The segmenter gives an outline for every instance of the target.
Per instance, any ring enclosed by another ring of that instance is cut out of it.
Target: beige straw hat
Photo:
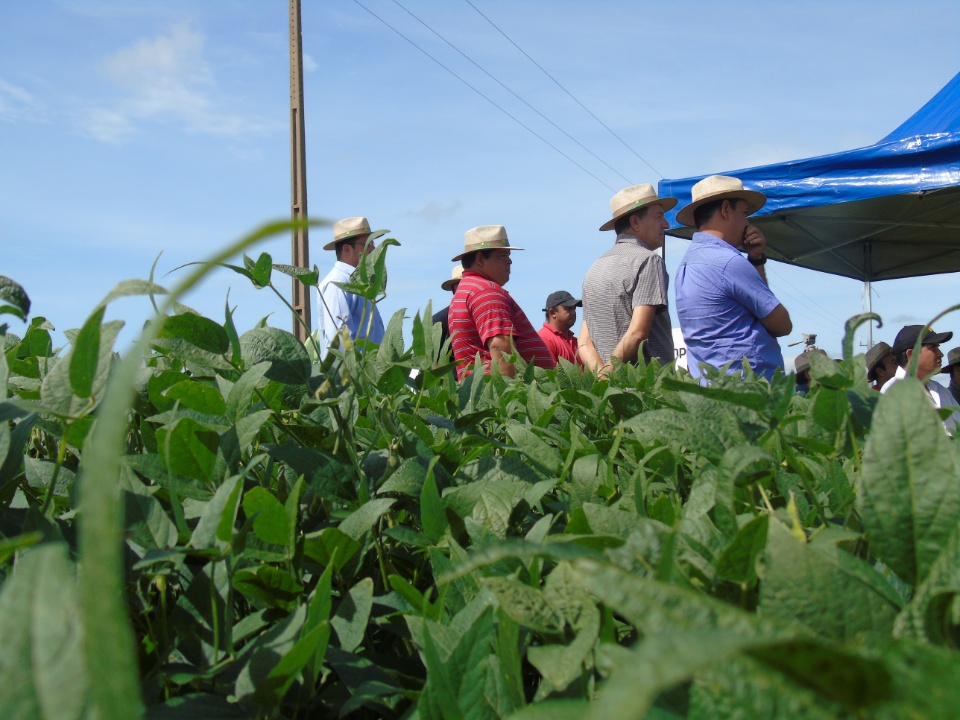
[[[676,217],[678,222],[686,226],[695,226],[694,211],[703,204],[721,199],[741,199],[746,201],[748,205],[748,215],[755,213],[766,204],[766,197],[763,193],[744,189],[741,180],[733,177],[718,175],[714,175],[705,178],[692,186],[692,202],[677,212]]]
[[[486,225],[470,229],[465,234],[464,251],[452,258],[453,262],[459,261],[466,254],[482,250],[493,249],[523,250],[523,248],[511,246],[504,226],[500,225]]]
[[[655,190],[651,184],[640,184],[623,189],[614,195],[610,202],[612,218],[599,227],[599,231],[613,230],[617,220],[621,217],[631,213],[647,205],[660,204],[665,212],[673,208],[679,201],[675,198],[659,198]]]
[[[452,291],[455,284],[461,280],[463,270],[462,266],[458,264],[452,270],[451,278],[445,281],[441,284],[441,288],[446,291]]]
[[[371,231],[369,221],[364,217],[351,217],[337,221],[334,225],[334,239],[323,246],[324,251],[334,250],[337,243],[359,235],[369,234],[371,239],[375,239],[390,231],[384,230]]]

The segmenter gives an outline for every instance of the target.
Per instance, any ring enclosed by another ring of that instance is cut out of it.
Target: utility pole
[[[292,219],[304,221],[308,218],[307,203],[306,162],[303,99],[301,24],[300,0],[290,0],[289,8],[290,46],[290,75],[291,163]],[[302,322],[293,319],[293,334],[302,342],[306,342],[312,327],[311,309],[309,291],[297,278],[292,279],[292,305]],[[309,245],[308,230],[305,225],[295,229],[292,234],[292,266],[309,269]]]

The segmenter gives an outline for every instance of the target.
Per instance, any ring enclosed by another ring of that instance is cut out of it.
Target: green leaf
[[[287,384],[305,384],[309,381],[311,373],[311,363],[306,348],[292,333],[269,327],[262,327],[248,331],[240,337],[243,361],[248,368],[262,362],[269,362],[269,367],[265,374],[270,380]]]
[[[238,333],[234,322],[233,315],[234,311],[229,308],[229,297],[225,303],[225,319],[223,327],[229,341],[231,350],[231,363],[235,366],[239,365],[242,361],[241,346]]]
[[[353,652],[361,643],[365,634],[373,603],[373,582],[371,578],[364,578],[350,589],[341,601],[334,616],[330,619],[330,624],[336,632],[342,649],[348,652]]]
[[[185,312],[167,318],[158,336],[161,339],[175,339],[182,340],[204,351],[218,355],[222,355],[229,351],[229,339],[223,327],[214,321],[191,312]]]
[[[77,336],[70,359],[69,372],[71,386],[74,394],[81,398],[87,398],[91,396],[92,388],[98,365],[101,334],[101,323],[104,316],[105,306],[100,306],[86,321]]]
[[[59,415],[78,416],[93,409],[95,405],[89,398],[82,398],[74,394],[70,376],[73,349],[65,357],[58,361],[43,379],[40,390],[40,398],[44,409]],[[101,325],[99,349],[96,369],[92,380],[90,396],[97,400],[104,394],[111,367],[113,352],[113,345],[119,332],[123,325],[122,321],[109,321]]]
[[[217,388],[200,382],[196,380],[184,380],[169,387],[163,394],[168,399],[178,401],[185,407],[202,413],[218,415],[224,414],[226,410],[226,405],[222,395]]]
[[[368,501],[342,521],[339,526],[340,531],[356,541],[360,540],[364,534],[370,530],[383,514],[387,513],[396,501],[392,499],[381,498]]]
[[[220,439],[217,433],[207,430],[196,421],[188,418],[181,418],[172,425],[159,428],[156,432],[159,452],[170,472],[203,481],[211,481]]]
[[[878,403],[864,452],[862,478],[858,502],[860,513],[872,553],[891,568],[907,583],[915,585],[923,581],[935,559],[960,520],[960,472],[955,455],[937,414],[920,382],[913,378],[907,378],[894,384]]]
[[[23,288],[17,283],[9,278],[4,276],[0,276],[0,314],[13,314],[21,320],[25,321],[30,309],[30,300]]]
[[[105,306],[113,301],[122,297],[138,296],[143,295],[163,295],[167,293],[166,289],[147,280],[130,279],[122,281],[116,285],[104,299],[101,304]]]
[[[320,274],[316,266],[311,270],[304,268],[286,264],[274,264],[273,269],[297,279],[303,284],[307,286],[316,286],[318,282]]]
[[[766,549],[769,519],[767,515],[761,515],[744,524],[717,560],[716,571],[718,576],[732,582],[741,583],[754,583],[757,578],[757,564]]]
[[[253,528],[256,535],[266,542],[284,547],[289,553],[293,549],[289,547],[292,530],[290,520],[283,505],[267,490],[261,487],[254,487],[243,496],[243,505],[244,511],[248,518],[253,518]]]
[[[892,591],[882,592],[887,581],[862,560],[832,546],[818,548],[799,541],[780,521],[772,520],[769,525],[763,579],[760,588],[760,608],[764,614],[799,622],[825,638],[846,644],[869,643],[881,644],[890,638],[896,616],[900,609],[891,602]]]
[[[0,594],[0,667],[3,673],[3,689],[0,693],[0,718],[58,718],[77,720],[86,717],[88,698],[88,678],[82,650],[83,630],[76,608],[78,602],[74,569],[69,560],[66,545],[50,543],[24,551],[19,557],[12,575],[7,577]]]
[[[432,460],[420,493],[420,502],[421,524],[424,534],[434,542],[439,541],[447,529],[448,524],[437,487],[433,471],[435,465],[440,456],[435,456]]]
[[[199,521],[192,534],[190,543],[194,548],[203,549],[214,547],[219,543],[228,543],[231,539],[243,487],[242,478],[238,476],[233,476],[225,481],[217,490],[214,496],[205,506]]]
[[[256,287],[260,288],[269,286],[272,268],[272,257],[266,252],[260,254],[260,255],[255,263],[245,253],[243,257],[245,267],[250,273],[250,277]]]
[[[539,632],[550,633],[557,633],[563,628],[564,618],[558,609],[552,606],[544,593],[512,578],[500,577],[490,577],[483,580],[484,584],[496,597],[503,611],[519,624]]]
[[[232,582],[235,589],[258,604],[268,607],[278,608],[285,611],[291,611],[304,588],[293,575],[270,565],[260,565],[256,567],[240,569],[233,574]]]
[[[538,437],[536,433],[527,426],[515,422],[507,423],[506,429],[507,433],[523,454],[527,462],[540,467],[546,477],[556,476],[561,464],[561,459],[559,451],[549,445]]]

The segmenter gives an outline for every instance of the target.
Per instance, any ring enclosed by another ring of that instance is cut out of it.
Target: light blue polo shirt
[[[695,377],[701,377],[698,361],[719,368],[733,361],[729,374],[742,373],[741,362],[745,356],[754,372],[770,379],[777,368],[783,368],[784,362],[778,342],[761,324],[760,319],[770,314],[780,303],[756,270],[741,252],[725,241],[709,233],[697,232],[693,236],[675,277],[676,309],[682,333],[687,346],[689,372]]]

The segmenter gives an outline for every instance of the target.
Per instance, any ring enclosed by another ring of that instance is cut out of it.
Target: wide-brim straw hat
[[[337,221],[334,225],[334,239],[323,246],[323,250],[328,251],[335,250],[336,244],[342,241],[358,236],[366,234],[370,235],[370,239],[376,239],[390,231],[385,229],[374,231],[371,230],[369,222],[366,217],[352,217]]]
[[[446,291],[452,291],[455,285],[461,280],[463,269],[461,265],[456,265],[452,271],[451,278],[445,281],[441,284],[441,288]]]
[[[947,364],[941,369],[941,373],[946,374],[951,374],[954,367],[960,364],[960,347],[950,350],[947,356]]]
[[[614,195],[610,202],[612,218],[599,227],[599,231],[605,231],[614,229],[617,220],[623,216],[640,209],[645,206],[655,204],[661,205],[665,213],[671,209],[678,203],[677,199],[672,197],[660,198],[651,184],[640,184],[623,189]]]
[[[486,225],[473,228],[465,232],[464,251],[453,257],[452,262],[458,262],[464,255],[482,250],[496,249],[523,250],[523,248],[511,246],[504,226],[500,225]]]
[[[767,198],[763,193],[744,189],[741,180],[733,177],[718,175],[714,175],[705,178],[694,185],[691,192],[692,202],[678,211],[676,217],[678,222],[686,226],[695,226],[694,213],[697,208],[706,203],[726,199],[741,199],[746,201],[748,205],[748,215],[755,213],[765,205]]]

